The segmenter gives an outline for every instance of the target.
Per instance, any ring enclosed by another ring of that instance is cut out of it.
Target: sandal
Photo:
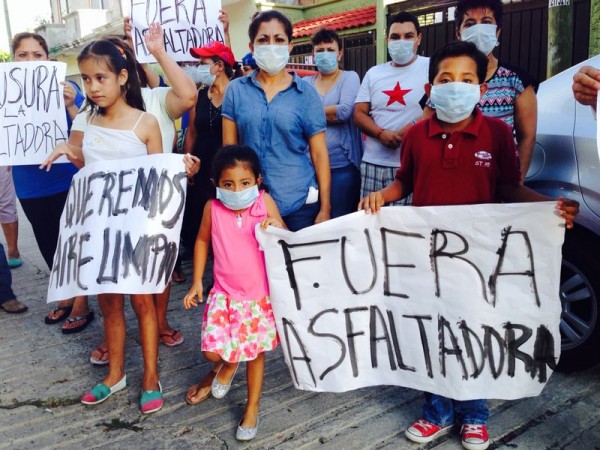
[[[172,281],[177,284],[181,284],[185,282],[186,281],[186,277],[182,269],[179,270],[174,270],[172,274]]]
[[[211,392],[210,385],[203,385],[203,381],[197,384],[190,387],[187,392],[185,399],[187,404],[192,406],[200,403],[207,399],[211,396]],[[198,395],[199,391],[204,388],[207,388],[207,392],[202,396],[195,399],[191,397]]]
[[[69,306],[60,306],[54,309],[45,317],[44,322],[49,325],[57,323],[64,320],[69,317],[73,309],[73,305]],[[63,312],[57,318],[53,318],[49,316],[59,312]]]
[[[92,356],[90,356],[90,363],[94,365],[98,365],[100,366],[107,365],[109,362],[109,357],[108,350],[104,342],[96,348],[92,353]],[[96,358],[93,356],[94,352],[98,352],[100,354],[100,358]]]
[[[26,305],[16,299],[11,299],[0,304],[0,308],[6,312],[10,314],[18,314],[26,312],[29,309]]]
[[[180,345],[184,342],[184,338],[178,331],[173,329],[173,330],[161,332],[159,335],[160,337],[160,342],[164,345],[168,347],[175,347]]]
[[[65,320],[67,321],[63,325],[61,329],[63,334],[73,334],[82,331],[93,321],[95,317],[94,312],[90,310],[87,315],[83,316],[70,317]],[[83,322],[79,325],[74,327],[66,328],[65,325],[74,323],[77,322]]]

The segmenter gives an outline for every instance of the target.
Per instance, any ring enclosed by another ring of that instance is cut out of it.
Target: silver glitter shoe
[[[239,367],[239,364],[238,364],[228,384],[221,384],[218,380],[218,376],[224,365],[220,368],[213,380],[211,386],[211,392],[213,397],[220,399],[224,397],[229,391],[231,387],[232,382]]]
[[[242,428],[241,424],[243,420],[243,416],[237,429],[236,436],[237,441],[249,441],[255,438],[257,434],[259,422],[259,416],[257,419],[255,427],[249,428]]]

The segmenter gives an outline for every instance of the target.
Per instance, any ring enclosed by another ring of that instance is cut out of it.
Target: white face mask
[[[286,65],[289,59],[289,52],[288,45],[255,45],[254,47],[253,56],[258,67],[271,75],[275,75],[281,71]]]
[[[388,51],[395,64],[404,65],[410,62],[414,57],[414,46],[415,40],[410,40],[399,39],[397,40],[392,40],[388,41]]]
[[[490,54],[498,43],[497,34],[497,25],[493,24],[477,24],[461,31],[461,40],[471,42],[482,52],[487,56]]]
[[[196,84],[204,84],[210,87],[214,82],[217,77],[210,72],[211,66],[207,65],[200,65],[198,66],[187,66],[183,67],[184,72],[189,75]]]
[[[444,122],[453,123],[457,123],[469,117],[480,100],[480,86],[461,82],[453,82],[431,86],[430,99],[435,106],[437,117]]]

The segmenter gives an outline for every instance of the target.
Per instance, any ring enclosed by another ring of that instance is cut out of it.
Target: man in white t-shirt
[[[366,73],[355,101],[354,122],[363,133],[363,147],[364,151],[361,167],[361,198],[381,189],[393,182],[396,170],[400,165],[400,149],[403,134],[408,126],[422,116],[422,109],[419,103],[425,94],[424,86],[428,81],[429,58],[419,56],[415,53],[422,39],[421,29],[416,16],[406,12],[402,12],[392,17],[387,34],[387,46],[392,61],[375,66]]]

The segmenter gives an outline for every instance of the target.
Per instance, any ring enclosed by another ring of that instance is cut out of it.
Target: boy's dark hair
[[[239,163],[241,163],[248,166],[257,179],[261,176],[262,172],[258,155],[250,147],[243,145],[228,145],[220,148],[216,153],[213,159],[211,169],[211,178],[215,186],[218,186],[221,174],[225,169],[234,167]]]
[[[488,59],[472,42],[462,41],[454,41],[439,49],[431,56],[429,66],[429,83],[432,84],[439,70],[440,63],[445,59],[453,57],[467,56],[475,61],[477,68],[477,75],[479,84],[485,83],[487,69]]]
[[[261,12],[252,17],[252,21],[250,24],[248,32],[250,40],[253,43],[258,33],[258,29],[262,23],[269,22],[272,20],[276,20],[280,22],[283,26],[289,42],[292,42],[293,29],[292,25],[289,19],[284,15],[278,11],[274,10],[267,11]]]
[[[498,29],[502,27],[502,23],[503,5],[501,0],[459,0],[454,12],[455,24],[457,30],[459,30],[467,11],[472,9],[481,8],[488,8],[493,12]]]
[[[13,55],[14,55],[22,40],[30,38],[36,40],[44,50],[47,56],[49,56],[48,46],[46,40],[40,35],[36,33],[28,32],[22,32],[15,35],[12,40],[11,45]]]
[[[119,47],[107,40],[98,40],[90,43],[83,49],[77,59],[78,64],[88,59],[92,59],[98,62],[106,64],[114,74],[119,75],[124,68],[128,72],[128,77],[126,84],[121,86],[121,90],[125,96],[125,100],[127,104],[135,108],[145,111],[145,107],[141,92],[139,79],[137,74],[135,58],[129,49]],[[93,102],[86,93],[86,108],[90,109],[92,113],[104,114],[104,108],[100,107]]]
[[[326,28],[321,28],[311,36],[311,43],[313,46],[318,45],[322,43],[333,43],[334,41],[338,44],[338,48],[342,51],[342,43],[341,39],[338,34],[334,31]]]
[[[390,29],[393,23],[403,23],[410,22],[414,24],[417,34],[421,34],[421,27],[418,21],[417,17],[410,13],[405,11],[403,11],[391,17],[387,30],[387,36],[389,36]]]

